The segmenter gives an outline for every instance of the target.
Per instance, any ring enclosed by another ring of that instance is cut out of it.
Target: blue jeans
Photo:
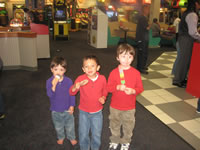
[[[177,56],[173,65],[172,71],[172,75],[174,75],[176,70],[176,65],[180,58],[180,48],[177,40],[176,44],[177,54]]]
[[[83,150],[89,150],[91,146],[91,150],[99,150],[101,143],[101,135],[103,122],[103,118],[102,111],[100,111],[96,113],[90,113],[80,110],[79,111],[79,137],[80,149]],[[91,129],[91,139],[90,141],[89,133]]]
[[[0,92],[0,113],[4,113],[5,109],[4,111],[4,105],[3,98]]]
[[[198,100],[197,107],[197,111],[199,111],[200,113],[200,97]]]
[[[64,139],[65,137],[65,132],[66,130],[67,139],[72,140],[74,140],[76,138],[75,135],[74,118],[74,116],[70,114],[68,114],[70,113],[66,111],[64,112],[58,112],[52,111],[52,118],[55,129],[57,134],[57,138],[60,139]]]

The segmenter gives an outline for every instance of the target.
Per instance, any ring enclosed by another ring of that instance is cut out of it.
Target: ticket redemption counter
[[[108,30],[107,32],[108,24],[108,18],[106,14],[104,13],[99,9],[93,9],[92,11],[92,15],[90,21],[90,23],[88,25],[88,43],[92,46],[96,48],[107,48],[107,38]]]
[[[200,81],[200,71],[199,67],[200,61],[200,43],[194,43],[193,48],[192,56],[191,61],[188,77],[187,86],[186,91],[192,95],[198,97],[196,98],[200,98],[200,87],[199,89]]]
[[[1,46],[0,51],[1,57],[4,63],[4,69],[18,69],[33,70],[31,71],[37,70],[37,55],[36,38],[37,34],[33,32],[21,32],[23,31],[15,32],[16,31],[12,32],[2,31],[0,33],[0,44]]]

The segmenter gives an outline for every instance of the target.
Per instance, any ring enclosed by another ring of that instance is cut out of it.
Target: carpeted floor
[[[51,76],[49,66],[51,59],[40,59],[38,62],[38,71],[33,72],[20,70],[5,70],[0,80],[0,89],[4,97],[6,108],[6,119],[0,122],[0,150],[72,150],[69,141],[65,140],[64,146],[56,145],[56,135],[52,123],[49,108],[49,100],[46,94],[45,84],[47,79]],[[185,142],[178,136],[149,112],[141,105],[137,103],[136,121],[136,125],[135,127],[131,145],[131,150],[192,150],[193,148]],[[112,47],[105,49],[96,49],[88,45],[86,40],[87,34],[83,31],[81,32],[74,32],[70,34],[71,36],[69,41],[51,41],[51,55],[52,57],[57,55],[65,57],[68,62],[68,69],[66,75],[70,77],[74,81],[76,77],[82,73],[81,64],[82,66],[82,57],[89,54],[93,54],[97,55],[100,61],[101,65],[100,73],[108,77],[110,71],[118,65],[118,63],[115,58],[116,47]],[[103,111],[104,117],[104,123],[102,137],[102,143],[101,150],[108,150],[110,131],[108,121],[110,99],[111,95],[109,95]],[[152,63],[153,61],[165,51],[172,51],[175,49],[165,48],[149,49],[149,57],[148,64]],[[78,110],[76,105],[75,113],[76,131],[77,136],[78,122]],[[79,94],[76,98],[77,106],[79,102]],[[134,61],[133,66],[135,66],[136,61]]]

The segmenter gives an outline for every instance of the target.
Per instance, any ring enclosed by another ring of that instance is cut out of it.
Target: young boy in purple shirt
[[[50,65],[51,73],[52,71],[53,76],[48,79],[46,83],[47,94],[50,99],[50,108],[53,122],[57,135],[58,140],[57,141],[58,144],[62,145],[64,141],[65,135],[65,130],[68,141],[69,139],[70,141],[73,146],[77,144],[75,133],[74,117],[73,115],[75,103],[75,96],[73,96],[69,95],[69,90],[70,88],[73,84],[72,80],[64,75],[65,71],[66,73],[66,68],[67,64],[65,59],[61,57],[54,57]]]

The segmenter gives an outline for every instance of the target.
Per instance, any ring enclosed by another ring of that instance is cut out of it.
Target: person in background
[[[106,82],[106,78],[98,72],[100,68],[100,65],[97,57],[93,55],[88,55],[83,58],[83,64],[82,69],[85,74],[78,76],[74,84],[70,89],[70,93],[71,95],[75,95],[80,91],[79,117],[79,138],[80,150],[89,150],[91,147],[91,150],[99,150],[100,148],[101,142],[101,138],[103,123],[103,117],[102,113],[103,105],[105,102],[107,95]],[[91,129],[91,140],[89,134]]]
[[[5,118],[5,111],[4,104],[3,97],[1,93],[1,90],[0,92],[0,120]],[[3,70],[3,62],[0,56],[0,78]]]
[[[146,65],[147,65],[148,53],[149,35],[149,30],[150,28],[148,22],[148,18],[150,10],[150,6],[148,5],[143,5],[142,8],[142,15],[139,16],[136,31],[136,40],[138,43],[137,61],[137,67],[138,71],[139,71],[144,74],[148,74],[148,69]]]
[[[75,97],[70,95],[69,94],[69,90],[72,84],[73,84],[72,80],[64,75],[66,71],[67,64],[65,59],[62,57],[54,57],[52,61],[51,60],[50,68],[53,75],[47,80],[46,84],[47,94],[50,99],[50,108],[53,122],[57,135],[58,141],[57,139],[57,144],[62,145],[64,141],[65,136],[65,132],[66,130],[67,139],[69,139],[72,145],[75,147],[77,146],[77,143],[75,135],[75,129],[73,112],[74,112],[75,101]]]
[[[176,32],[176,41],[178,41],[178,34],[179,28],[179,24],[181,20],[176,13],[174,16],[175,19],[173,23],[175,34]]]
[[[154,18],[153,21],[152,25],[151,23],[152,35],[154,37],[160,37],[160,26],[158,22],[158,19],[156,18]]]
[[[179,59],[181,59],[179,57],[180,53],[179,55],[180,51],[180,48],[178,42],[178,34],[179,24],[181,20],[176,13],[175,16],[174,14],[175,19],[173,23],[174,29],[176,33],[176,42],[177,56],[175,61],[173,65],[172,72],[173,76],[175,73],[176,64],[178,60]]]
[[[200,8],[200,0],[189,0],[188,3],[186,11],[183,14],[180,22],[179,29],[178,42],[180,49],[180,54],[179,52],[180,59],[178,59],[176,64],[174,77],[173,80],[172,84],[179,87],[184,88],[186,87],[187,78],[187,74],[189,69],[192,52],[193,46],[193,42],[196,40],[200,41],[200,35],[197,30],[198,18],[198,14],[197,16],[198,11]]]
[[[132,134],[133,136],[133,131],[135,124],[136,101],[136,96],[141,93],[144,89],[143,88],[140,72],[131,66],[132,61],[134,60],[135,52],[134,48],[128,44],[122,44],[118,46],[117,51],[117,56],[116,58],[119,63],[118,67],[111,71],[110,76],[109,74],[108,82],[107,86],[108,92],[112,93],[111,101],[110,106],[110,113],[109,117],[110,123],[110,128],[111,132],[109,150],[117,150],[119,144],[121,144],[121,150],[129,150]],[[123,130],[123,137],[121,134],[121,126]]]

